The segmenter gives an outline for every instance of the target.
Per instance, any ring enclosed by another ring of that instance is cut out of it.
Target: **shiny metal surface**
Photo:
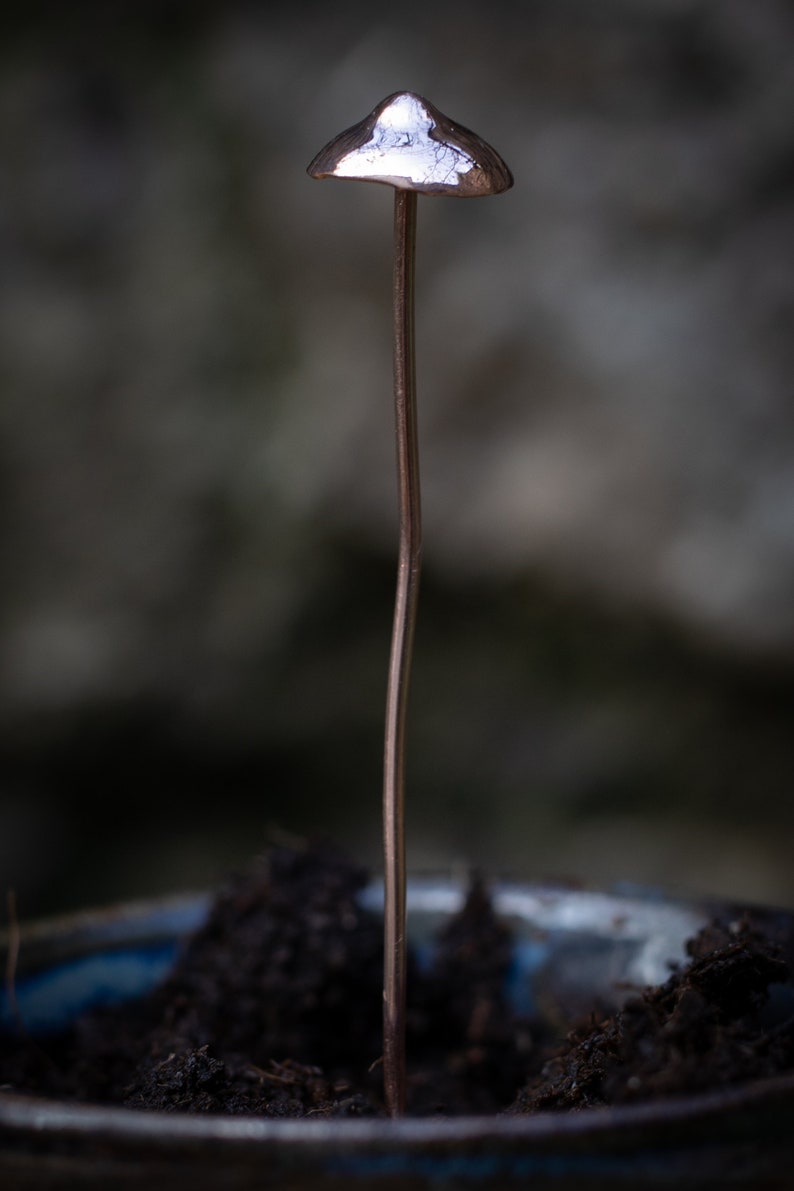
[[[426,194],[474,197],[500,193],[513,185],[513,179],[509,169],[497,152],[477,135],[448,118],[426,99],[412,92],[399,92],[388,97],[364,120],[337,136],[317,155],[308,168],[311,177],[372,181]]]

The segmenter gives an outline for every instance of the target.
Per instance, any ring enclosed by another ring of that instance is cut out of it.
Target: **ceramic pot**
[[[525,1186],[537,1191],[593,1191],[597,1188],[722,1188],[737,1181],[753,1188],[794,1186],[794,1075],[648,1104],[520,1117],[495,1116],[444,1119],[279,1121],[256,1118],[174,1114],[72,1104],[0,1092],[0,1187],[7,1189],[81,1188],[212,1191],[371,1189],[505,1189]],[[732,914],[732,908],[629,892],[609,894],[562,888],[504,885],[494,889],[495,908],[514,930],[515,950],[508,991],[519,1009],[547,1017],[560,999],[619,1003],[625,987],[664,981],[671,963],[683,959],[685,941],[717,912]],[[25,929],[16,978],[17,1007],[30,1033],[54,1029],[91,1004],[126,998],[146,990],[167,972],[180,938],[204,919],[209,898],[198,896],[122,906],[39,924]],[[409,931],[420,956],[432,947],[433,933],[461,904],[464,889],[452,881],[413,881],[409,893]],[[794,916],[784,912],[754,910],[794,952]],[[778,985],[772,1010],[783,1021],[794,1012],[794,987]],[[11,1025],[10,1007],[0,999],[0,1024]],[[373,886],[363,896],[375,908],[381,893]]]

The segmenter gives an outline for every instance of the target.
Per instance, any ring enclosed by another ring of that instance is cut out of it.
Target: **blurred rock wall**
[[[794,10],[782,0],[447,3],[270,5],[172,2],[55,5],[4,15],[0,54],[0,515],[4,862],[10,879],[47,903],[41,873],[54,874],[58,899],[71,899],[88,821],[97,829],[91,869],[98,884],[123,869],[122,888],[173,883],[205,869],[213,835],[235,856],[251,843],[251,822],[342,825],[353,841],[375,842],[379,733],[395,529],[389,326],[391,196],[386,188],[310,182],[304,167],[322,144],[394,89],[416,89],[498,146],[516,175],[515,190],[486,203],[420,202],[418,346],[429,612],[425,640],[428,701],[416,715],[416,784],[451,791],[467,770],[456,734],[492,742],[497,822],[484,829],[497,862],[522,789],[544,809],[528,824],[530,868],[553,857],[603,877],[635,850],[644,774],[709,790],[700,817],[711,824],[731,805],[730,849],[745,830],[757,772],[766,798],[753,856],[703,879],[723,889],[747,860],[750,891],[789,896],[773,855],[791,757],[784,726],[794,701],[794,416],[792,404]],[[617,644],[621,675],[566,688],[555,649],[545,661],[528,642],[538,630],[582,643],[572,668],[589,676],[593,634]],[[470,854],[484,828],[473,782],[462,834],[446,848],[445,823],[461,815],[453,793],[439,800],[422,857]],[[568,850],[555,808],[607,807],[625,785],[613,821],[598,815],[598,854],[617,857],[593,864],[588,839]],[[724,782],[704,780],[687,691],[717,710],[705,739]],[[165,823],[154,831],[170,875],[140,872],[145,820],[157,808]],[[636,875],[677,879],[683,846],[675,833],[669,848]],[[671,649],[681,662],[662,699],[645,680]],[[218,829],[213,790],[239,799],[241,828]],[[451,641],[442,632],[455,602],[477,609]],[[729,744],[749,732],[741,778]],[[647,727],[678,723],[668,750]],[[450,706],[434,743],[432,711]],[[126,840],[109,840],[119,814]]]

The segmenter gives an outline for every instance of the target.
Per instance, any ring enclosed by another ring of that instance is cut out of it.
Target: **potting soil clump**
[[[382,923],[378,916],[362,908],[359,898],[368,874],[329,849],[278,846],[219,893],[204,926],[187,942],[170,977],[144,999],[85,1015],[62,1037],[31,1040],[21,1032],[0,1042],[0,1082],[6,1090],[145,1109],[311,1118],[383,1114],[381,1087]],[[793,1026],[765,1028],[762,1014],[769,987],[786,979],[789,972],[774,943],[746,925],[704,931],[690,946],[692,961],[661,986],[631,998],[621,1011],[575,1025],[563,1046],[540,1023],[515,1015],[504,995],[512,954],[510,931],[496,918],[485,887],[475,879],[462,910],[446,924],[436,942],[431,967],[410,960],[408,1020],[409,1110],[410,1114],[522,1112],[574,1108],[675,1094],[755,1078],[794,1068]]]
[[[629,999],[619,1012],[603,1019],[596,1016],[572,1030],[559,1050],[519,1094],[510,1112],[530,1113],[548,1109],[578,1109],[703,1091],[781,1073],[794,1067],[794,1020],[765,1029],[763,1014],[770,986],[788,979],[789,969],[771,942],[745,922],[727,927],[715,923],[702,931],[686,946],[692,962],[664,983]]]

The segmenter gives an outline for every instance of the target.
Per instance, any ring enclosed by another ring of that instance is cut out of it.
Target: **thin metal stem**
[[[399,561],[387,692],[384,755],[383,820],[384,862],[384,1000],[383,1039],[384,1091],[387,1110],[392,1117],[404,1113],[406,1093],[405,1024],[406,973],[406,882],[404,825],[404,781],[406,713],[421,561],[421,516],[415,384],[414,335],[414,265],[416,230],[416,193],[395,188],[394,274],[393,287],[394,347],[394,387],[399,508]]]

